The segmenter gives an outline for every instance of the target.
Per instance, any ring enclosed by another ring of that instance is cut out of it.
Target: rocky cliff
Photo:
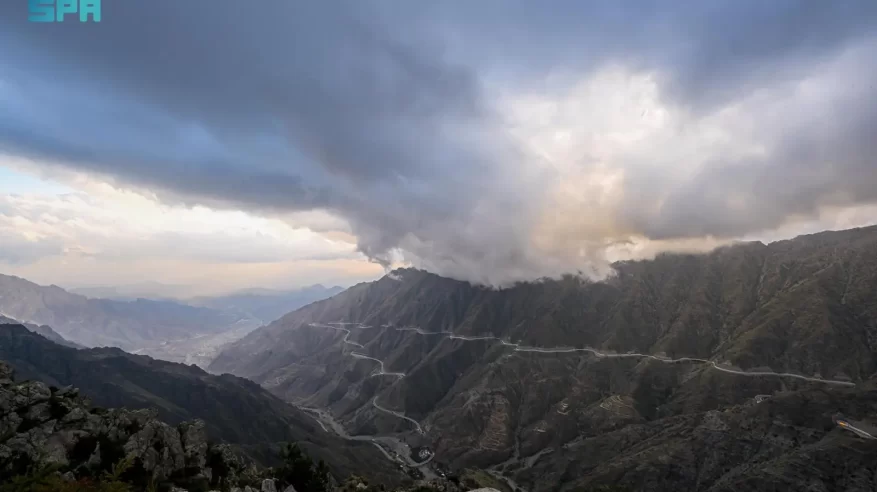
[[[35,381],[14,382],[12,367],[0,361],[0,484],[10,481],[12,477],[50,466],[70,481],[84,477],[97,476],[127,459],[129,464],[119,478],[143,488],[151,483],[171,484],[189,487],[221,486],[235,483],[244,478],[246,467],[229,446],[208,444],[205,423],[197,420],[172,426],[157,419],[156,413],[148,410],[110,409],[95,408],[72,387],[57,388]]]

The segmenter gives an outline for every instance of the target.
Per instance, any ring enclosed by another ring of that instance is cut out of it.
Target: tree
[[[283,487],[291,485],[299,492],[326,492],[329,487],[329,468],[322,460],[316,466],[312,459],[302,451],[297,444],[288,444],[281,452],[282,465],[276,471],[276,477]]]

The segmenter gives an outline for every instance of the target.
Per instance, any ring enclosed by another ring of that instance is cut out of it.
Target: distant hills
[[[421,428],[440,462],[452,467],[493,467],[531,491],[564,490],[600,484],[614,484],[634,490],[800,490],[817,479],[831,490],[867,490],[874,483],[853,478],[868,473],[867,456],[877,457],[877,441],[866,442],[835,427],[831,417],[837,410],[873,424],[877,414],[877,227],[814,234],[769,244],[743,242],[701,255],[664,253],[653,260],[616,263],[616,275],[600,283],[571,276],[499,289],[476,286],[413,269],[400,269],[377,281],[357,285],[333,297],[299,309],[229,345],[209,367],[258,381],[278,396],[328,410],[353,433],[416,435]]]
[[[331,297],[343,291],[342,286],[328,287],[318,284],[293,290],[250,289],[223,296],[194,298],[188,301],[191,305],[236,312],[243,316],[253,317],[267,323],[277,319],[286,314],[310,303]]]
[[[57,286],[42,286],[14,276],[0,275],[0,311],[15,319],[40,325],[48,325],[67,339],[88,346],[115,346],[130,350],[135,350],[156,342],[189,338],[196,335],[221,332],[244,320],[242,317],[210,309],[190,306],[168,301],[157,301],[142,299],[131,301],[120,301],[105,299],[93,299],[69,292]]]
[[[97,286],[71,288],[69,292],[87,297],[131,302],[143,298],[158,301],[164,301],[224,311],[259,320],[263,323],[267,323],[307,304],[330,297],[341,292],[345,289],[339,286],[329,287],[317,284],[294,289],[279,289],[256,288],[244,289],[223,295],[192,297],[186,293],[191,289],[184,286],[168,285],[152,282],[146,282],[138,284],[117,286]]]
[[[238,339],[264,323],[316,300],[324,299],[344,290],[339,287],[328,288],[318,285],[290,291],[252,290],[221,297],[193,299],[188,304],[183,301],[141,298],[126,299],[119,293],[136,288],[130,286],[117,291],[111,288],[78,289],[89,294],[116,295],[120,298],[93,298],[70,292],[57,286],[42,286],[18,277],[0,275],[0,312],[31,327],[43,327],[41,333],[59,343],[75,343],[84,346],[111,346],[172,361],[206,366],[224,345]]]
[[[172,285],[150,281],[146,281],[132,284],[80,286],[66,289],[70,292],[92,298],[99,298],[115,300],[130,301],[142,298],[156,300],[167,300],[172,301],[190,297],[191,287],[183,285]]]

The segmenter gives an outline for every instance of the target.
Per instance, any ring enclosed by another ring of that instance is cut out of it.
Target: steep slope
[[[246,318],[210,309],[188,306],[172,302],[141,299],[129,302],[90,298],[70,293],[57,286],[41,286],[17,277],[0,275],[0,311],[13,318],[24,322],[50,326],[68,340],[88,346],[116,346],[130,350],[140,349],[163,341],[187,339],[197,335],[221,332],[246,322]]]
[[[599,436],[637,425],[647,425],[739,406],[760,395],[850,387],[870,379],[877,370],[877,227],[823,233],[770,244],[748,243],[722,248],[706,255],[663,255],[651,261],[618,263],[615,277],[599,284],[572,277],[493,290],[405,268],[372,283],[357,285],[332,298],[306,306],[232,344],[211,364],[211,370],[228,372],[253,379],[288,401],[327,409],[353,433],[407,433],[434,446],[437,460],[455,467],[495,465],[593,436]],[[603,464],[621,456],[622,447],[601,457]]]
[[[243,316],[248,316],[261,320],[264,324],[275,320],[288,313],[311,303],[331,297],[343,291],[342,287],[325,287],[318,284],[299,289],[286,291],[282,291],[266,289],[254,289],[216,297],[203,297],[192,299],[189,303],[195,306],[200,306],[238,313]]]
[[[508,470],[518,483],[536,484],[548,482],[565,484],[563,491],[600,484],[614,484],[633,490],[703,490],[713,492],[798,490],[823,491],[868,491],[877,489],[877,439],[863,439],[838,427],[832,417],[841,414],[848,418],[877,418],[877,381],[873,380],[855,389],[817,389],[777,395],[760,403],[753,401],[726,409],[686,415],[631,425],[604,434],[589,436],[552,448],[533,459],[530,468],[516,471],[513,466]]]
[[[0,358],[13,366],[21,379],[35,379],[54,386],[74,385],[97,404],[105,407],[152,408],[157,410],[159,418],[171,424],[194,419],[205,420],[210,438],[238,445],[254,458],[268,460],[277,455],[280,443],[289,441],[302,442],[313,456],[325,459],[342,477],[352,472],[385,478],[397,476],[395,468],[367,443],[350,442],[333,437],[321,429],[313,418],[286,404],[250,381],[229,375],[213,376],[194,366],[187,366],[129,354],[115,348],[75,350],[55,344],[21,326],[0,325]]]
[[[40,335],[57,344],[73,348],[84,348],[83,346],[69,341],[64,338],[50,327],[46,325],[41,326],[30,323],[22,323],[17,320],[1,315],[0,316],[0,325],[20,325],[24,326],[29,330]]]

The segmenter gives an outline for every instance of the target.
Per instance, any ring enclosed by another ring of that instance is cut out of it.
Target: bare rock
[[[208,445],[207,440],[206,426],[204,422],[200,420],[196,420],[191,422],[184,422],[179,425],[179,430],[184,456],[186,466],[190,467],[205,468],[206,462]]]
[[[4,362],[0,361],[0,386],[7,386],[13,384],[14,375],[14,371],[11,366]]]
[[[163,480],[170,476],[175,470],[182,469],[185,465],[183,449],[179,433],[163,422],[153,420],[148,422],[141,430],[131,436],[124,446],[125,455],[140,459],[145,470],[149,471],[158,480]]]
[[[272,479],[264,479],[262,482],[261,488],[261,492],[277,492],[276,486],[275,485],[275,481]]]

